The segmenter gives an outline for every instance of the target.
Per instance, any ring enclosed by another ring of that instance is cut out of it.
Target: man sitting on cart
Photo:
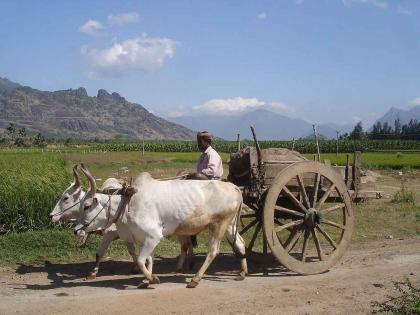
[[[202,153],[198,161],[197,166],[197,172],[189,173],[186,177],[187,179],[210,180],[220,180],[223,174],[223,169],[222,160],[219,154],[213,149],[211,145],[213,136],[207,131],[197,132],[197,144],[199,149]]]

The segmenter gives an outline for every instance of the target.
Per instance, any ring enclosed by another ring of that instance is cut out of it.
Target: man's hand
[[[188,174],[187,173],[186,179],[190,179],[203,180],[208,180],[208,177],[205,175],[201,173],[193,172]]]

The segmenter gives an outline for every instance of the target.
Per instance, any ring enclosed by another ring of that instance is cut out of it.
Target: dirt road
[[[388,240],[352,246],[340,264],[327,273],[310,276],[298,276],[281,269],[272,260],[264,263],[270,267],[264,272],[260,264],[250,262],[251,275],[244,281],[238,283],[232,279],[239,263],[229,255],[218,256],[208,275],[196,289],[185,289],[185,280],[191,276],[177,276],[171,273],[175,265],[175,259],[156,259],[155,269],[163,283],[144,290],[136,289],[140,276],[130,274],[131,262],[103,262],[102,274],[95,280],[85,282],[82,277],[90,267],[92,263],[66,264],[46,264],[40,267],[20,266],[15,269],[6,268],[0,269],[0,314],[52,314],[56,313],[65,314],[85,313],[156,314],[232,314],[236,313],[253,314],[363,314],[369,313],[371,301],[382,301],[385,295],[393,292],[392,280],[402,280],[407,277],[415,283],[420,284],[420,238],[400,240]]]

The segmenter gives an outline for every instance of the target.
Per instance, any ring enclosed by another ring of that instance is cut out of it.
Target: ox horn
[[[77,171],[77,169],[78,165],[76,165],[78,164],[74,165],[72,171],[73,169],[74,183],[73,185],[76,187],[80,187],[81,185],[81,183],[79,175]]]
[[[96,182],[94,178],[84,165],[85,164],[81,163],[81,169],[82,171],[88,179],[89,183],[89,191],[93,194],[95,194],[97,189]]]

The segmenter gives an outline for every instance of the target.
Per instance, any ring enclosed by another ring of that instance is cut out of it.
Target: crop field
[[[420,142],[412,140],[339,140],[339,152],[350,153],[358,150],[366,152],[376,151],[405,150],[420,150]],[[157,141],[145,141],[145,150],[153,152],[196,152],[196,145],[195,141]],[[261,148],[286,148],[295,150],[302,153],[311,153],[316,151],[316,147],[314,141],[310,140],[297,140],[295,141],[259,141]],[[100,143],[92,145],[92,149],[103,151],[140,151],[142,148],[142,143]],[[213,147],[218,151],[227,153],[236,151],[237,145],[235,141],[223,141],[219,140],[214,142]],[[319,144],[321,152],[330,153],[336,153],[336,140],[321,140]],[[253,141],[245,140],[241,142],[241,148],[254,145]]]

